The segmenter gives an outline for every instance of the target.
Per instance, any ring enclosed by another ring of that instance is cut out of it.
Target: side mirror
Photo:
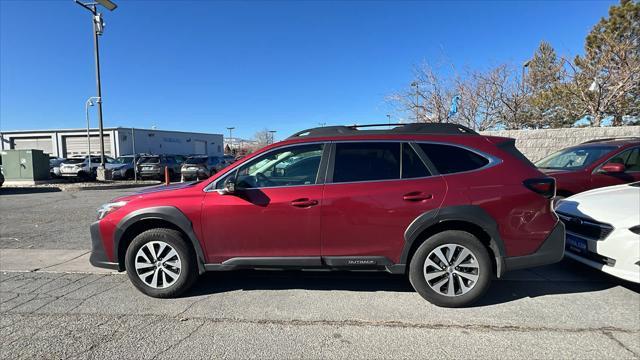
[[[227,194],[234,194],[236,191],[236,187],[235,178],[233,177],[231,177],[224,182],[224,193]]]
[[[600,170],[601,172],[610,173],[621,173],[625,171],[625,167],[624,164],[616,163],[610,163],[603,165]]]

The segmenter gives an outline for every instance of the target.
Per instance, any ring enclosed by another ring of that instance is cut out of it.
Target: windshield
[[[190,157],[192,158],[188,158],[185,162],[187,164],[201,164],[206,162],[207,158],[208,157]]]
[[[138,162],[141,163],[158,163],[160,162],[160,158],[158,157],[144,157]]]
[[[555,153],[535,163],[538,168],[547,169],[563,169],[567,170],[583,168],[591,164],[616,148],[613,146],[584,146],[565,149]]]

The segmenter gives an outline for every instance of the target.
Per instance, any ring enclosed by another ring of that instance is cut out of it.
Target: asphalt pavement
[[[127,191],[95,191],[0,195],[0,359],[33,358],[119,358],[123,359],[182,358],[499,358],[606,358],[625,359],[640,358],[640,288],[568,260],[547,267],[515,272],[493,283],[486,297],[472,307],[461,309],[444,309],[429,304],[416,294],[404,276],[366,272],[250,271],[204,274],[194,288],[179,299],[153,299],[138,292],[128,281],[126,274],[95,272],[81,260],[88,248],[87,226],[94,218],[94,209],[101,203]],[[65,235],[50,235],[46,229],[66,230]],[[59,257],[61,261],[51,263],[51,257]]]

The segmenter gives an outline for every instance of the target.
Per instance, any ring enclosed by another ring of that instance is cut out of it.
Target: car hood
[[[196,184],[198,182],[180,182],[182,183],[171,184],[167,186],[165,185],[160,185],[147,188],[136,192],[132,194],[118,197],[110,201],[112,202],[123,201],[133,201],[131,200],[146,198],[151,195],[155,196],[158,195],[162,195],[170,192],[177,191],[189,188]]]
[[[640,186],[620,185],[600,188],[587,191],[559,201],[556,207],[556,211],[611,224],[615,227],[630,227],[640,224]]]

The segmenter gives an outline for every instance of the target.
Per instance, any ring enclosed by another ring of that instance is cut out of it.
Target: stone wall
[[[590,140],[601,138],[606,138],[632,136],[640,137],[640,126],[625,126],[621,127],[576,128],[528,130],[517,130],[485,131],[481,133],[486,135],[516,138],[516,147],[526,156],[532,161],[536,161],[558,150]]]

